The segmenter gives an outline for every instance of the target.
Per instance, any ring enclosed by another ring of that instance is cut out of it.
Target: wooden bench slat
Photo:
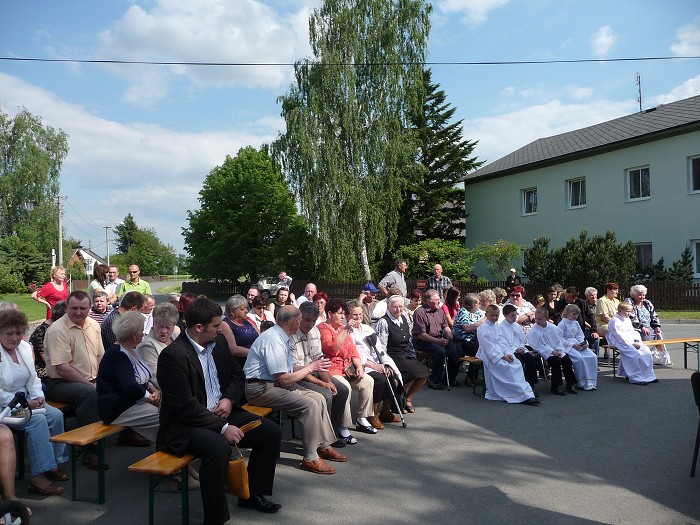
[[[117,425],[107,425],[99,421],[63,433],[49,438],[53,442],[65,443],[70,445],[85,446],[126,429],[126,427]]]
[[[482,364],[483,366],[483,362],[480,358],[469,356],[464,356],[460,358],[460,361],[466,362],[474,364]]]
[[[189,454],[185,454],[181,458],[163,451],[158,451],[128,467],[128,471],[154,475],[165,476],[172,474],[180,470],[196,459],[195,455]]]
[[[256,405],[246,404],[242,408],[247,411],[259,416],[264,417],[268,415],[274,411],[272,408],[268,407],[254,406]]]
[[[55,408],[64,412],[70,411],[75,409],[75,406],[71,404],[67,403],[60,402],[54,401],[47,401],[47,404]]]

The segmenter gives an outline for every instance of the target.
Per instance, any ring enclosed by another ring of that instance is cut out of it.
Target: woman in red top
[[[43,304],[47,307],[46,320],[51,319],[51,311],[53,307],[57,302],[67,300],[69,293],[68,287],[65,282],[66,274],[66,270],[61,266],[52,267],[51,274],[51,281],[43,285],[42,287],[31,294],[32,299]]]
[[[373,415],[373,399],[374,379],[364,373],[363,364],[350,334],[352,328],[345,323],[347,309],[345,304],[342,300],[334,298],[328,301],[325,306],[327,321],[318,325],[321,338],[322,351],[331,361],[330,373],[350,388],[358,393],[358,408],[356,414],[356,430],[362,432],[370,434],[375,434],[379,431],[366,419]],[[354,377],[350,377],[351,372],[348,367],[353,368]],[[342,438],[344,429],[339,429]]]
[[[459,300],[461,291],[457,288],[452,286],[445,292],[445,300],[442,306],[442,310],[445,312],[450,328],[452,328],[454,321],[456,315],[460,308]]]

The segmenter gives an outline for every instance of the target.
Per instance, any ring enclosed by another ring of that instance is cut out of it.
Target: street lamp
[[[104,226],[105,232],[106,252],[107,265],[109,266],[110,264],[110,251],[109,246],[108,231],[110,227],[111,226]]]

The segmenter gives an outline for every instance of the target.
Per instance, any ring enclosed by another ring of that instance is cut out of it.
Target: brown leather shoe
[[[383,424],[378,416],[372,415],[374,416],[371,416],[367,417],[367,421],[374,427],[379,430],[381,430],[385,429],[385,425]]]
[[[117,446],[122,446],[145,447],[149,446],[153,443],[143,436],[134,431],[130,429],[126,429],[119,434],[117,441]]]
[[[303,459],[300,465],[300,469],[320,474],[332,474],[336,473],[336,469],[327,463],[321,458],[317,458],[316,460],[310,461]]]
[[[348,461],[348,457],[342,454],[333,448],[329,446],[329,447],[322,449],[321,448],[317,449],[317,452],[321,458],[330,461],[340,462],[344,462]]]
[[[99,471],[99,463],[97,455],[90,453],[83,453],[82,465],[91,470],[95,471]],[[104,465],[104,470],[108,470],[110,468],[109,464],[105,462]]]
[[[387,423],[397,423],[401,422],[400,416],[395,414],[390,413],[388,414],[380,414],[379,419],[384,422]]]

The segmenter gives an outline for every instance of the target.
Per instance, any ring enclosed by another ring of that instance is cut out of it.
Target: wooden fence
[[[643,283],[648,289],[647,297],[653,303],[657,310],[695,311],[700,310],[700,284],[686,285],[668,282],[649,282]],[[220,282],[216,283],[204,282],[187,282],[183,284],[182,291],[205,295],[217,299],[225,299],[237,293],[245,296],[250,285],[249,283]],[[330,297],[336,297],[346,300],[357,298],[365,282],[329,281],[314,281],[319,291],[323,291]],[[462,294],[473,292],[477,293],[487,288],[499,287],[505,288],[505,281],[492,281],[484,285],[467,281],[455,281],[453,284],[460,289]],[[526,299],[531,300],[537,293],[546,296],[546,291],[550,284],[528,283],[523,285],[526,289]],[[307,280],[294,280],[291,291],[298,297],[302,294]],[[628,297],[631,284],[621,284],[620,299]],[[418,287],[418,280],[407,280],[407,287],[409,291]],[[599,296],[604,294],[604,288],[598,287]],[[584,289],[579,288],[579,293],[583,297]]]

